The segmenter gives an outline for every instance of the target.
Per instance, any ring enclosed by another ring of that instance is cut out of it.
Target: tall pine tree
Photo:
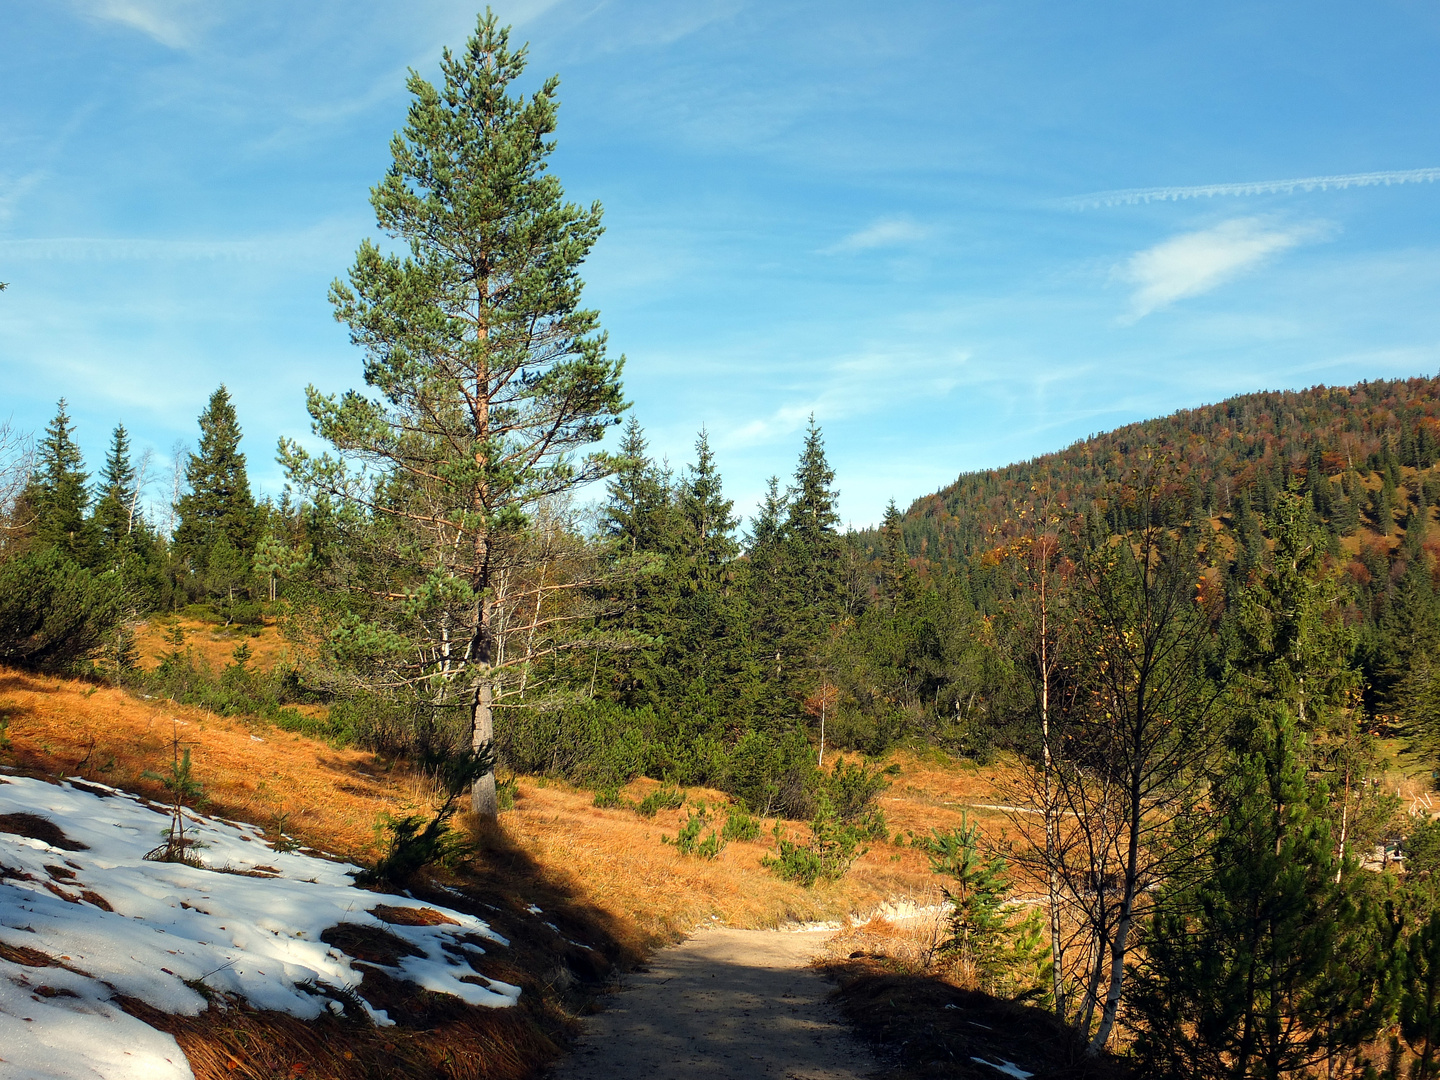
[[[838,492],[832,487],[835,475],[826,458],[822,434],[812,415],[787,502],[785,527],[782,614],[784,625],[782,647],[787,659],[783,679],[790,694],[799,696],[809,691],[815,665],[830,630],[844,615],[844,549],[839,533]]]
[[[55,549],[81,565],[91,565],[95,555],[94,535],[86,513],[90,501],[88,478],[63,397],[38,449],[36,468],[22,497],[22,507],[18,517],[37,547]]]
[[[232,592],[233,565],[238,560],[248,560],[253,554],[257,531],[257,513],[247,476],[245,455],[238,450],[242,434],[228,391],[223,384],[213,393],[199,419],[201,436],[198,453],[190,455],[185,472],[188,490],[177,503],[178,524],[172,542],[177,557],[188,562],[196,575],[206,575],[214,551],[223,541],[227,556],[226,580],[219,592]]]
[[[122,422],[112,432],[112,440],[101,475],[99,490],[100,499],[95,508],[94,518],[100,541],[107,560],[114,561],[129,547],[138,508],[138,496],[128,434]]]
[[[580,266],[601,233],[601,207],[570,204],[548,166],[556,128],[558,78],[546,79],[529,98],[513,90],[526,65],[526,50],[511,48],[509,32],[487,11],[463,50],[443,53],[439,87],[412,72],[407,83],[412,99],[404,129],[391,141],[392,164],[371,195],[378,224],[405,253],[388,253],[364,239],[347,278],[330,289],[336,315],[366,351],[365,380],[375,396],[352,392],[336,399],[310,387],[307,404],[317,433],[340,453],[315,459],[287,441],[281,455],[297,485],[335,500],[355,522],[347,538],[385,580],[388,594],[378,602],[371,582],[355,579],[338,583],[357,606],[368,604],[346,641],[367,686],[410,696],[417,709],[466,708],[476,750],[493,743],[496,700],[517,699],[531,665],[534,638],[518,635],[496,587],[505,579],[522,580],[531,569],[530,519],[548,500],[613,472],[612,458],[594,447],[624,412],[619,361],[609,358],[597,311],[583,308]],[[497,812],[493,771],[473,786],[473,808],[489,818]],[[546,649],[558,653],[566,644],[552,637]]]
[[[727,568],[739,551],[734,535],[738,522],[732,515],[733,500],[724,498],[722,481],[709,446],[707,433],[702,429],[695,443],[696,461],[687,471],[677,493],[680,534],[678,538],[685,573],[694,588],[700,591],[713,591],[719,588]]]

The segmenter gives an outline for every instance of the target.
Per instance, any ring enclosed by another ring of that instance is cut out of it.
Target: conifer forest
[[[198,412],[194,449],[164,469],[117,423],[103,461],[84,461],[66,400],[32,441],[6,430],[0,546],[0,664],[86,678],[374,751],[450,777],[457,802],[483,819],[505,810],[517,776],[553,777],[608,799],[637,777],[725,792],[750,814],[810,826],[808,846],[778,836],[775,872],[810,881],[844,874],[849,851],[890,833],[883,810],[888,755],[905,747],[943,762],[1011,763],[1023,814],[1004,845],[978,851],[974,832],[914,838],[951,882],[953,949],[970,957],[989,991],[1047,1009],[1087,1055],[1116,1054],[1139,1076],[1440,1078],[1440,828],[1432,797],[1404,800],[1378,780],[1396,757],[1440,781],[1440,379],[1428,377],[1249,395],[1093,436],[1053,455],[961,477],[860,531],[842,531],[824,430],[813,419],[743,524],[704,428],[684,464],[659,461],[623,388],[624,363],[582,297],[582,264],[602,235],[602,207],[572,203],[548,165],[558,113],[554,80],[516,89],[526,58],[491,16],[432,84],[411,72],[409,112],[371,199],[384,246],[364,239],[329,295],[357,350],[354,387],[311,387],[305,403],[316,439],[280,441],[285,490],[259,499],[248,478],[244,419],[221,384]],[[243,643],[217,668],[188,650],[179,615],[234,627],[279,626],[291,660],[262,670]],[[134,628],[146,619],[172,628],[159,666],[141,665]],[[1005,905],[1001,876],[1028,881],[1042,900],[1023,918]]]

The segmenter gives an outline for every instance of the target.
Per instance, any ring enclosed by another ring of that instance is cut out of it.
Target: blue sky
[[[1435,373],[1440,366],[1440,8],[1424,3],[911,3],[529,0],[495,8],[531,46],[530,76],[562,76],[557,173],[576,202],[603,201],[607,228],[583,275],[616,351],[627,353],[626,391],[657,452],[680,465],[704,424],[738,510],[749,511],[770,473],[791,473],[809,414],[823,425],[847,520],[861,526],[968,471],[1056,450],[1095,431],[1251,390]],[[93,468],[117,419],[164,461],[221,380],[236,397],[255,486],[278,494],[275,439],[307,433],[303,386],[339,391],[360,384],[360,354],[330,314],[325,291],[374,227],[367,199],[406,111],[405,69],[433,77],[442,45],[459,46],[474,26],[476,7],[439,0],[216,3],[211,0],[0,0],[0,281],[0,419],[38,431],[66,396]]]

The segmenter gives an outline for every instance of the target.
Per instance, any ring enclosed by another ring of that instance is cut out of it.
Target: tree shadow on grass
[[[539,865],[498,823],[469,822],[478,852],[472,861],[454,870],[423,871],[407,884],[414,899],[477,916],[508,940],[506,947],[484,942],[485,955],[457,954],[481,976],[521,986],[520,1003],[510,1008],[473,1007],[452,996],[425,991],[386,972],[388,935],[377,927],[343,924],[326,930],[322,939],[352,956],[364,976],[358,992],[374,1009],[384,1010],[395,1026],[375,1027],[357,1009],[307,1022],[282,1014],[257,1011],[235,1001],[213,1001],[210,1009],[196,1017],[173,1016],[129,1000],[123,1005],[148,1024],[176,1036],[198,1080],[244,1077],[323,1076],[343,1080],[435,1080],[516,1080],[537,1076],[572,1043],[578,1016],[592,1011],[605,980],[615,969],[633,966],[641,957],[641,945],[627,925],[591,903]],[[395,917],[376,895],[377,915]]]

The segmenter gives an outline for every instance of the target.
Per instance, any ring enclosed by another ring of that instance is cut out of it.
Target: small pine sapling
[[[1022,999],[1031,999],[1048,994],[1049,952],[1039,911],[1034,909],[1017,921],[1006,910],[1011,887],[1005,872],[1005,861],[999,856],[987,859],[980,850],[978,825],[962,814],[960,827],[946,831],[934,830],[928,838],[917,838],[916,845],[928,853],[932,871],[954,881],[944,890],[951,906],[948,937],[940,946],[941,955],[956,963],[987,990]]]
[[[861,834],[851,826],[843,825],[838,819],[833,805],[823,792],[818,801],[815,815],[810,823],[811,840],[808,846],[791,841],[777,822],[773,831],[777,844],[777,855],[763,857],[760,864],[784,879],[794,881],[807,888],[812,887],[820,880],[837,881],[866,850],[860,845]]]
[[[289,812],[281,811],[274,815],[272,826],[275,838],[270,844],[271,849],[277,852],[287,852],[297,850],[301,845],[286,832],[288,824]]]
[[[386,837],[386,851],[373,868],[357,876],[357,884],[368,886],[386,885],[403,886],[425,866],[435,864],[451,866],[472,855],[472,845],[454,831],[450,820],[460,807],[457,800],[470,789],[478,777],[493,774],[494,756],[488,747],[447,758],[440,766],[438,778],[446,795],[444,802],[428,822],[423,815],[411,815],[399,818],[383,813],[377,821],[377,832]]]
[[[712,829],[711,833],[702,839],[702,834],[706,825],[710,823],[711,818],[707,805],[702,801],[689,813],[678,834],[673,840],[662,834],[661,843],[674,844],[681,853],[711,860],[717,858],[726,843],[720,831]]]
[[[169,771],[163,774],[147,770],[142,775],[147,779],[158,781],[170,793],[172,804],[172,819],[164,843],[146,854],[143,858],[152,861],[185,863],[194,866],[201,866],[199,858],[195,853],[196,841],[185,836],[184,811],[186,801],[199,799],[203,793],[203,785],[193,777],[190,747],[180,748],[177,732],[172,737],[172,761]]]
[[[748,842],[758,838],[760,831],[760,822],[746,811],[744,807],[736,806],[730,810],[720,835],[724,841]]]
[[[186,631],[178,619],[173,619],[167,628],[164,637],[165,643],[171,647],[160,655],[160,668],[162,672],[178,667],[185,663],[187,659],[186,638]]]
[[[116,629],[112,644],[112,653],[116,667],[119,671],[128,672],[136,670],[139,665],[139,654],[134,630],[128,626],[122,625]]]
[[[685,804],[686,796],[678,787],[668,786],[661,786],[648,794],[641,801],[635,805],[635,811],[643,817],[653,818],[659,810],[678,809]]]

